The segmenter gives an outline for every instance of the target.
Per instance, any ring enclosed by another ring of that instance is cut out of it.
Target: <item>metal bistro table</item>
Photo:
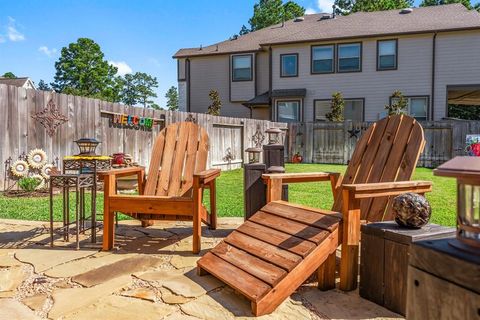
[[[87,156],[79,155],[77,156],[64,156],[63,161],[62,170],[63,174],[71,173],[80,174],[89,174],[93,175],[93,185],[91,189],[92,204],[92,208],[96,208],[96,197],[97,185],[98,173],[102,171],[111,170],[111,157],[107,156]],[[92,211],[92,243],[96,243],[96,209]]]

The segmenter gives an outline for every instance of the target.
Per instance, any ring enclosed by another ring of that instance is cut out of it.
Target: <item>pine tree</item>
[[[334,92],[332,95],[331,107],[331,111],[325,115],[328,120],[334,122],[340,122],[344,120],[344,114],[343,116],[345,102],[344,101],[343,96],[341,92]]]

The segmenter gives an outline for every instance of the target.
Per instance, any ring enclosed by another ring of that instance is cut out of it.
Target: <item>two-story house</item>
[[[480,12],[469,10],[459,4],[441,6],[351,14],[347,16],[335,16],[328,14],[318,14],[308,15],[209,46],[179,50],[174,56],[178,64],[178,76],[181,110],[205,113],[210,103],[208,92],[213,89],[218,91],[222,102],[221,114],[225,116],[248,117],[278,121],[323,121],[330,107],[332,93],[340,91],[345,99],[345,119],[373,121],[385,116],[384,106],[392,102],[391,94],[398,89],[408,98],[408,112],[420,120],[436,120],[447,117],[448,103],[471,105],[480,105]]]

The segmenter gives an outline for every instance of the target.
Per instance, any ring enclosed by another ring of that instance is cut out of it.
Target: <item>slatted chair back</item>
[[[423,129],[419,123],[412,117],[404,115],[397,115],[387,117],[371,125],[364,133],[357,144],[341,184],[355,184],[402,181],[410,180],[420,155],[425,145]],[[364,199],[360,200],[361,219],[372,222],[374,221],[391,220],[390,210],[385,210],[389,205],[389,197],[383,197],[372,199]],[[333,211],[341,211],[342,205],[342,192],[336,192]]]
[[[172,196],[176,197],[188,195],[193,185],[193,175],[206,169],[209,145],[207,133],[205,129],[192,122],[182,122],[169,125],[160,132],[155,141],[153,148],[146,182],[143,195]]]

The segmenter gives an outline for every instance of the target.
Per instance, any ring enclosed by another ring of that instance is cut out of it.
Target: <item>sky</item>
[[[59,58],[61,49],[81,37],[91,38],[100,45],[106,59],[119,68],[119,75],[139,71],[157,77],[159,84],[156,101],[161,107],[165,107],[165,92],[172,86],[177,86],[176,61],[171,57],[179,48],[204,46],[224,40],[238,32],[243,24],[247,25],[253,11],[254,0],[95,0],[14,0],[0,0],[0,74],[10,71],[19,76],[29,76],[36,84],[41,79],[49,83],[53,80],[55,72],[54,64]],[[332,0],[297,0],[298,3],[307,9],[307,13],[331,12]],[[415,6],[421,1],[415,0]]]

